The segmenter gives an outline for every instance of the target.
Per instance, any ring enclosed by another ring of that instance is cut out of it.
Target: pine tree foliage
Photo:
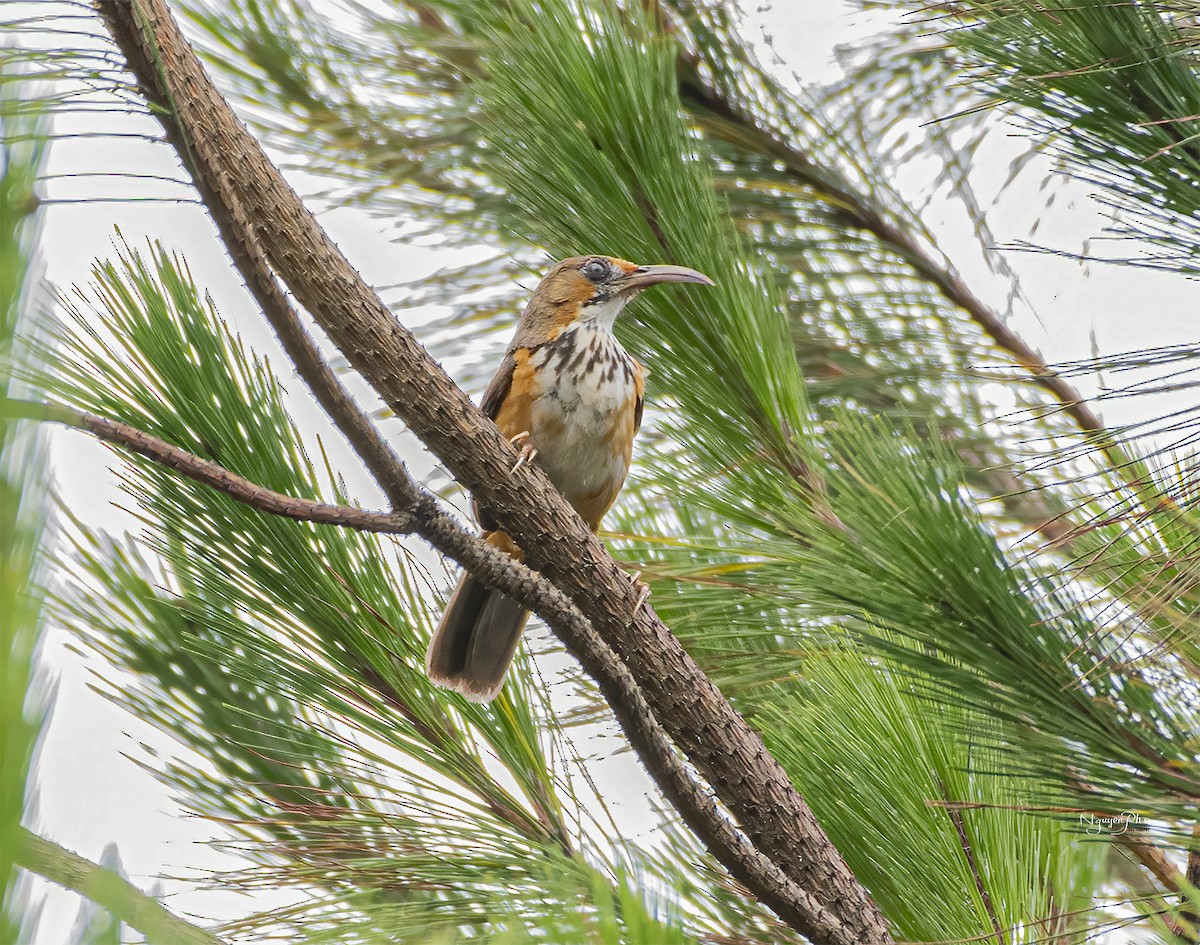
[[[1096,199],[1112,216],[1093,256],[1113,263],[1195,274],[1197,150],[1193,129],[1197,112],[1195,11],[1186,5],[1124,3],[1112,5],[961,3],[946,10],[962,28],[953,31],[954,49],[977,77],[977,84],[1055,156],[1060,172],[1096,188]],[[1147,645],[1172,653],[1182,666],[1176,699],[1192,703],[1190,681],[1196,678],[1194,623],[1200,602],[1195,550],[1196,519],[1197,408],[1185,405],[1165,413],[1151,408],[1150,419],[1114,430],[1132,454],[1126,475],[1109,475],[1101,488],[1082,490],[1078,498],[1092,526],[1078,541],[1076,569],[1103,597],[1110,593],[1116,600],[1103,605],[1104,624],[1115,629],[1134,622],[1147,637]],[[1200,358],[1192,345],[1134,351],[1093,363],[1056,366],[1062,375],[1101,369],[1110,380],[1102,399],[1155,398],[1192,389]]]
[[[654,607],[767,742],[903,941],[1078,942],[1132,920],[1177,943],[1190,920],[1183,852],[1193,846],[1197,795],[1195,461],[1183,454],[1167,467],[1149,451],[1116,465],[1111,440],[1081,437],[1039,387],[1006,371],[1004,406],[990,396],[998,375],[975,368],[1010,360],[954,297],[955,269],[894,183],[912,96],[935,115],[970,109],[979,91],[1013,100],[1075,171],[1106,187],[1124,230],[1160,248],[1143,262],[1190,272],[1191,140],[1180,130],[1196,88],[1186,22],[1121,4],[955,3],[952,12],[970,26],[938,38],[910,21],[877,42],[897,64],[861,59],[838,87],[798,96],[758,64],[724,3],[545,0],[535,5],[446,0],[341,6],[190,0],[184,5],[207,60],[254,128],[287,158],[336,182],[331,196],[401,222],[399,236],[494,247],[487,259],[395,291],[397,309],[420,302],[443,307],[424,333],[436,353],[461,357],[465,331],[500,342],[545,258],[592,252],[693,265],[717,280],[712,292],[648,295],[618,330],[653,372],[640,462],[612,523],[613,548],[654,585]],[[114,669],[111,698],[176,737],[182,750],[158,773],[188,809],[222,822],[241,840],[249,866],[226,883],[301,890],[306,899],[225,929],[250,941],[275,932],[297,941],[781,942],[797,937],[721,873],[667,810],[647,848],[624,838],[589,767],[585,739],[608,710],[584,680],[546,682],[527,658],[490,709],[433,690],[420,667],[441,587],[403,543],[265,516],[139,460],[121,472],[143,533],[136,539],[96,534],[82,520],[58,612]],[[278,375],[223,324],[168,247],[103,262],[71,302],[38,379],[49,397],[132,424],[282,493],[351,503],[338,473],[286,412]],[[993,134],[978,112],[932,136],[948,167],[939,179],[988,237],[964,164]],[[1011,540],[1062,511],[1079,528],[1051,549]],[[974,57],[974,85],[947,86],[960,56]],[[1140,355],[1176,371],[1190,352]],[[463,376],[476,383],[495,349]],[[1087,830],[1105,816],[1125,830]]]
[[[978,75],[979,88],[1018,108],[1031,133],[1053,142],[1052,148],[1066,172],[1100,188],[1100,202],[1113,211],[1112,225],[1104,237],[1132,249],[1118,258],[1105,251],[1101,258],[1195,274],[1197,194],[1193,185],[1200,162],[1194,127],[1200,108],[1200,91],[1195,82],[1196,33],[1195,10],[1188,5],[1120,3],[1106,7],[1055,2],[1036,4],[985,1],[948,4],[946,14],[962,27],[951,34],[955,45]]]

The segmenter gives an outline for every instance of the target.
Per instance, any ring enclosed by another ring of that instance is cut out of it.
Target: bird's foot
[[[520,450],[520,454],[517,461],[510,472],[514,473],[524,465],[532,463],[538,455],[537,449],[526,443]]]
[[[514,473],[524,465],[532,462],[538,454],[536,450],[527,441],[531,435],[530,431],[526,430],[516,434],[509,439],[510,444],[519,448],[519,458],[509,473]]]
[[[634,609],[633,616],[636,618],[651,596],[651,589],[649,585],[640,580],[641,572],[640,570],[633,575],[631,580],[633,585],[639,592],[639,596]]]

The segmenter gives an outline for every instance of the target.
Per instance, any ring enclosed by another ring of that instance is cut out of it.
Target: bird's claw
[[[638,571],[632,577],[633,586],[639,590],[639,596],[634,609],[634,618],[638,615],[649,599],[651,595],[651,589],[649,585],[639,579],[642,572]]]
[[[521,448],[519,457],[512,469],[510,473],[514,473],[524,465],[532,463],[536,458],[538,454],[538,450],[527,444]]]

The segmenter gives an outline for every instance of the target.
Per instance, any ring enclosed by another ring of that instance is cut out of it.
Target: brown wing
[[[516,362],[511,349],[505,355],[496,373],[493,377],[481,400],[480,408],[488,417],[494,421],[504,400],[511,388],[514,370]]]
[[[512,387],[514,373],[517,363],[514,351],[510,349],[505,355],[497,371],[486,389],[480,404],[480,408],[491,420],[496,421]],[[485,532],[494,532],[498,525],[473,498],[472,507],[476,519]]]
[[[649,372],[645,368],[639,361],[633,358],[634,368],[635,390],[634,421],[633,430],[635,435],[639,432],[643,417],[644,406],[645,380]]]

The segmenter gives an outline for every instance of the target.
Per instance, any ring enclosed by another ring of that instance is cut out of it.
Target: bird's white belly
[[[619,488],[628,473],[629,449],[625,415],[633,410],[636,397],[634,373],[637,367],[610,333],[580,331],[566,349],[545,348],[545,366],[538,372],[544,384],[541,393],[531,406],[530,441],[538,453],[538,461],[561,492],[577,505],[580,498]]]

